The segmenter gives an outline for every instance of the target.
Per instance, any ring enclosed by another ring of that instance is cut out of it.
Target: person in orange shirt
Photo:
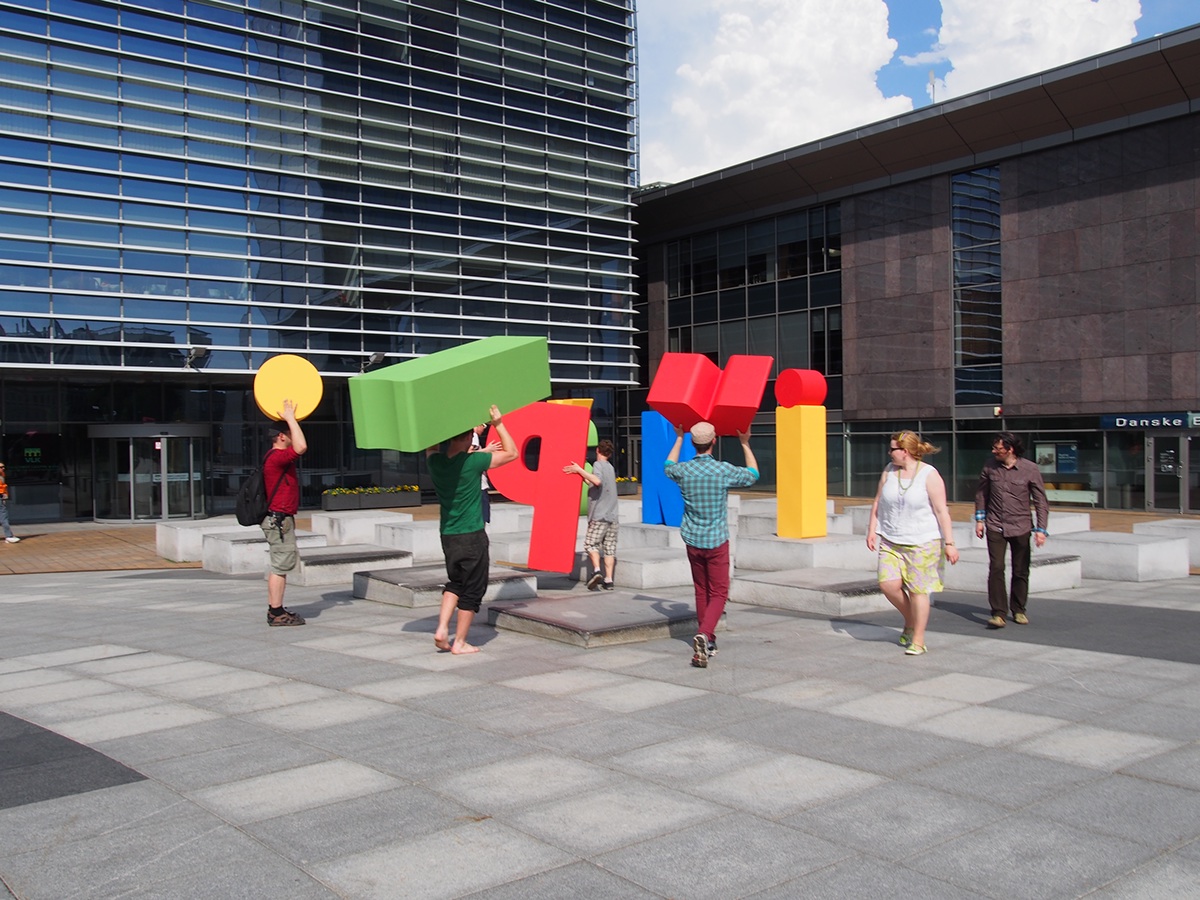
[[[7,506],[8,502],[8,489],[6,477],[6,468],[4,463],[0,463],[0,523],[7,543],[16,543],[20,541],[20,538],[14,535],[10,526]]]

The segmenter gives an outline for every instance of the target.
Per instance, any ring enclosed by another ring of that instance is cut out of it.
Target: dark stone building
[[[1200,334],[1197,327],[1197,188],[1200,158],[1200,27],[1194,27],[675,185],[643,190],[637,208],[647,386],[664,350],[704,352],[720,363],[736,352],[774,355],[778,368],[812,367],[828,376],[830,494],[872,495],[891,431],[910,427],[943,449],[932,461],[946,477],[954,499],[969,499],[995,430],[1006,427],[1023,435],[1057,502],[1166,511],[1200,512]],[[773,430],[773,394],[769,389],[755,431],[765,437]],[[774,481],[774,453],[766,453],[764,484]]]

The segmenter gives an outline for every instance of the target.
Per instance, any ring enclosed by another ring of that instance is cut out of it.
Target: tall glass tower
[[[569,392],[635,383],[630,189],[635,181],[634,0],[0,0],[0,385],[9,397],[9,379],[57,384],[61,395],[80,377],[196,383],[197,372],[241,390],[264,360],[282,351],[304,355],[326,376],[347,375],[494,334],[547,336],[554,384]],[[73,419],[90,421],[57,397],[58,430]],[[2,411],[6,434],[22,418]]]

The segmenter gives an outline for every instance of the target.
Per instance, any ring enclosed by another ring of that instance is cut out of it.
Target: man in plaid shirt
[[[709,657],[716,654],[715,629],[724,611],[730,584],[729,535],[727,517],[727,493],[731,487],[749,487],[759,479],[756,459],[749,445],[750,428],[738,434],[747,465],[741,467],[713,458],[712,453],[716,438],[714,425],[701,421],[691,428],[691,436],[697,455],[687,462],[678,463],[684,432],[682,427],[676,426],[676,440],[665,463],[665,475],[680,486],[684,504],[681,534],[686,546],[694,584],[698,629],[693,641],[692,666],[706,668]]]

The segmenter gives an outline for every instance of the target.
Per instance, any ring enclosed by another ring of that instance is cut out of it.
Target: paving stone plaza
[[[690,642],[677,636],[588,648],[488,626],[481,615],[471,638],[483,651],[467,658],[433,652],[434,610],[356,599],[350,585],[288,585],[287,604],[309,620],[304,628],[267,628],[262,579],[192,569],[6,576],[0,609],[0,878],[16,898],[180,897],[399,898],[1185,897],[1200,886],[1200,578],[1142,582],[1093,581],[1032,597],[1029,626],[987,632],[984,587],[941,594],[931,620],[928,655],[909,659],[897,645],[898,616],[884,611],[834,617],[731,603],[717,656],[705,671],[690,667]],[[589,594],[578,584],[562,589],[602,604],[625,593]],[[687,589],[658,592],[667,603],[689,603]]]

